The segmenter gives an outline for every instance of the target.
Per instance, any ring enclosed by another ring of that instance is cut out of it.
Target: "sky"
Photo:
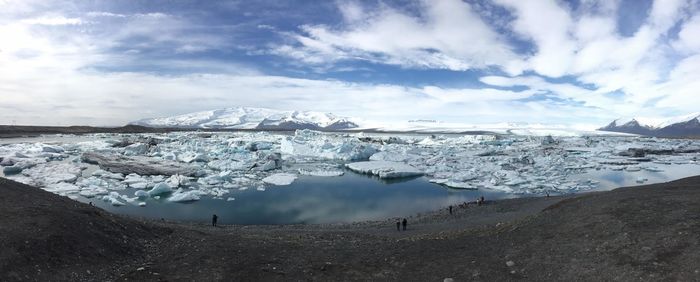
[[[118,126],[141,118],[158,117],[237,106],[262,107],[284,110],[312,110],[378,121],[399,121],[422,119],[466,123],[525,122],[590,127],[602,126],[621,116],[667,117],[697,112],[700,107],[700,0],[624,0],[532,1],[510,0],[476,1],[445,0],[417,1],[398,0],[386,1],[175,1],[146,0],[102,1],[98,0],[64,1],[0,0],[0,124]]]

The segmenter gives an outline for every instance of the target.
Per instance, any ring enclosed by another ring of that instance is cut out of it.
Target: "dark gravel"
[[[120,217],[31,187],[4,180],[0,182],[0,251],[0,280],[95,280],[230,281],[363,280],[440,281],[444,279],[488,281],[528,280],[533,281],[621,281],[700,280],[700,188],[700,176],[672,182],[564,197],[514,199],[455,209],[454,215],[442,210],[409,218],[409,230],[398,232],[393,220],[331,225],[239,226],[212,227],[205,225],[144,221]]]

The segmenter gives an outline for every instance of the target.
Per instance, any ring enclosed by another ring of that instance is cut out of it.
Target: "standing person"
[[[483,196],[481,196],[480,199],[481,203],[484,204],[485,204],[485,200]]]
[[[217,225],[218,216],[215,214],[213,214],[212,219],[212,226],[216,227]]]
[[[449,212],[451,216],[453,212],[452,211],[452,207],[450,204],[449,208]]]
[[[405,231],[406,230],[407,222],[406,218],[405,217],[402,221],[403,230]]]
[[[396,220],[396,225],[397,231],[400,231],[400,224],[401,224],[399,219]]]

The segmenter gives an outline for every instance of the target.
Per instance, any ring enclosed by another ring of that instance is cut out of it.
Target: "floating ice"
[[[277,173],[272,175],[271,175],[262,179],[263,182],[275,185],[289,185],[295,181],[297,177],[295,174],[285,173]]]
[[[307,130],[297,130],[294,136],[285,138],[281,140],[281,149],[282,153],[298,156],[302,156],[315,157],[323,159],[334,159],[351,161],[354,160],[365,160],[378,151],[370,144],[362,142],[356,139],[340,138],[315,131]]]
[[[44,152],[55,153],[62,153],[65,151],[62,147],[58,146],[50,145],[45,145],[42,147],[42,151]]]
[[[108,195],[103,196],[102,200],[109,203],[114,206],[123,206],[126,204],[125,203],[121,201],[121,195],[115,192],[112,192]]]
[[[99,169],[95,171],[91,174],[94,176],[111,179],[120,180],[124,180],[125,178],[123,174],[119,173],[112,173]]]
[[[157,183],[149,192],[148,190],[148,194],[153,197],[154,196],[158,196],[172,192],[172,188],[167,184],[162,182],[161,183]]]
[[[349,169],[361,173],[376,175],[382,178],[397,178],[423,175],[423,172],[405,163],[385,161],[368,161],[364,162],[360,162],[350,163],[346,165]]]
[[[170,197],[169,196],[168,201],[173,202],[190,202],[200,200],[200,192],[196,190],[185,191],[181,188],[176,191],[172,193]]]
[[[302,175],[314,176],[325,177],[333,177],[340,176],[344,175],[344,172],[340,170],[328,170],[314,169],[299,169],[298,172]]]
[[[11,165],[13,166],[7,166],[3,168],[3,172],[5,175],[9,175],[18,174],[22,172],[22,168],[19,166]]]
[[[134,196],[135,196],[141,199],[148,198],[150,196],[149,193],[143,190],[138,190],[134,192]]]
[[[148,144],[140,143],[136,143],[125,147],[124,150],[124,154],[132,156],[137,155],[143,155],[149,152],[149,146]]]

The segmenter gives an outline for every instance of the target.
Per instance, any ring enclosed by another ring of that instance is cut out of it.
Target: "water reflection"
[[[208,198],[190,204],[170,203],[160,200],[148,199],[146,207],[129,206],[115,207],[101,201],[92,200],[99,206],[112,212],[152,218],[204,222],[210,220],[211,214],[218,214],[220,223],[233,224],[276,224],[348,222],[366,220],[380,220],[392,217],[404,217],[467,201],[472,201],[482,195],[488,199],[502,199],[510,196],[494,191],[480,191],[447,189],[428,182],[424,177],[383,182],[373,178],[348,172],[342,177],[322,177],[302,176],[290,186],[269,186],[264,192],[251,189],[231,192],[227,197],[235,197],[233,201]]]

